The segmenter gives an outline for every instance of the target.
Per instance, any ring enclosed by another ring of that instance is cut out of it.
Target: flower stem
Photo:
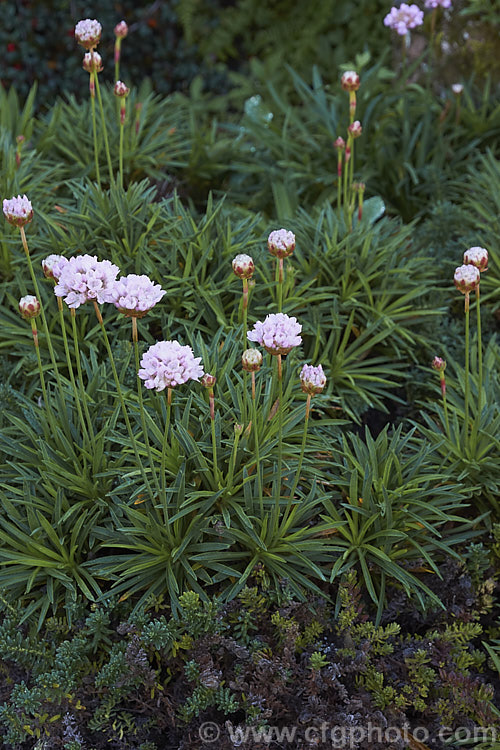
[[[73,395],[84,439],[89,443],[89,435],[81,407],[81,401],[74,375],[74,371],[70,354],[66,329],[64,321],[63,302],[61,297],[57,297],[61,329],[63,338],[65,352],[70,379],[73,391]],[[78,363],[79,361],[79,354],[78,356]]]
[[[119,380],[113,355],[101,313],[96,300],[93,300],[94,307],[98,321],[100,325],[111,366],[119,400],[129,436],[130,441],[133,448],[136,459],[139,466],[144,483],[151,497],[153,496],[151,488],[140,457],[133,432],[128,415]]]
[[[278,407],[278,466],[277,473],[278,471],[277,494],[277,510],[279,516],[279,506],[281,491],[282,461],[282,442],[283,420],[283,393],[282,370],[282,355],[278,353],[277,358],[278,393],[279,402]]]
[[[217,445],[215,427],[215,403],[213,386],[209,390],[209,405],[211,425],[212,454],[214,486],[216,489],[219,479],[219,475],[217,451]]]
[[[276,269],[277,291],[278,312],[282,312],[283,292],[283,268],[284,262],[283,258],[277,258]]]
[[[171,412],[172,394],[173,388],[167,388],[167,410],[161,456],[161,467],[160,471],[161,475],[161,494],[164,505],[165,513],[167,508],[166,491],[166,457],[168,441],[168,436],[170,424]]]
[[[257,483],[260,508],[260,516],[263,520],[263,500],[262,479],[260,461],[260,455],[259,438],[257,422],[256,394],[255,389],[255,373],[253,370],[251,374],[252,382],[252,412],[255,453],[257,477]]]
[[[97,136],[96,111],[95,110],[95,85],[96,73],[92,72],[90,74],[90,92],[91,106],[93,130],[94,150],[96,178],[99,187],[101,187],[99,163],[98,145]]]
[[[307,435],[310,410],[311,398],[311,394],[307,394],[306,408],[305,415],[304,428],[301,447],[301,451],[298,464],[294,481],[290,494],[290,504],[293,500],[295,491],[297,487],[300,478],[300,474],[302,467],[305,451],[306,441]]]
[[[61,398],[65,397],[64,396],[62,385],[56,361],[51,339],[40,292],[30,255],[24,227],[21,225],[20,230],[21,238],[28,264],[30,274],[34,287],[36,296],[40,304],[40,308],[42,323],[47,342],[51,361],[54,371]]]
[[[124,123],[120,121],[119,142],[119,186],[123,189],[123,145],[124,127]]]
[[[476,417],[473,429],[473,447],[475,450],[475,445],[481,421],[482,408],[483,402],[483,368],[482,345],[481,325],[480,302],[480,286],[479,283],[476,287],[477,328],[478,365],[478,387],[477,408]]]
[[[53,417],[48,399],[42,363],[39,349],[37,328],[35,318],[30,319],[35,351],[36,351],[37,361],[39,371],[43,401],[52,430],[54,430]]]
[[[95,80],[97,96],[101,115],[101,119],[104,141],[109,173],[111,187],[114,185],[114,178],[107,131],[106,121],[104,111],[98,76],[97,71],[95,74]]]
[[[145,417],[145,412],[142,391],[142,382],[137,374],[138,397],[139,407],[141,419],[141,423],[150,466],[156,490],[159,497],[161,491],[152,454]],[[136,373],[138,373],[140,368],[140,361],[138,341],[137,317],[132,317],[132,336],[134,347],[135,355]]]
[[[83,377],[81,365],[81,361],[76,324],[76,313],[75,309],[71,309],[72,330],[73,334],[75,355],[77,366],[77,373],[80,390],[80,398],[83,405],[91,439],[94,440],[94,434],[90,414],[88,409],[87,396],[83,383]]]
[[[470,334],[469,329],[470,325],[469,302],[469,293],[467,292],[465,296],[465,405],[464,428],[464,448],[467,449],[468,439],[469,405],[469,393],[470,389],[469,378],[469,342]]]
[[[342,188],[342,152],[340,148],[338,149],[337,170],[337,205],[339,217],[340,217],[341,204]]]

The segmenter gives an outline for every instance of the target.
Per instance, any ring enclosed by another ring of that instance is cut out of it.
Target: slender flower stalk
[[[128,24],[123,20],[117,24],[114,29],[115,37],[114,55],[115,73],[115,82],[120,79],[119,70],[120,72],[121,44],[122,40],[128,35]]]
[[[143,400],[141,380],[137,374],[138,398],[141,424],[149,462],[156,490],[159,497],[161,492],[151,448],[145,416],[145,409]],[[132,326],[132,339],[134,347],[136,374],[140,370],[140,360],[138,338],[137,316],[131,316]]]
[[[250,371],[251,375],[252,413],[252,422],[254,426],[253,430],[258,492],[261,515],[261,519],[263,516],[263,503],[262,476],[260,462],[260,453],[257,414],[255,380],[256,372],[260,369],[263,359],[261,352],[257,349],[247,349],[243,352],[242,359],[242,366],[246,376]]]
[[[88,406],[88,400],[86,391],[84,387],[82,370],[81,365],[81,360],[76,322],[76,311],[72,307],[70,310],[72,325],[72,329],[74,346],[75,358],[77,366],[77,375],[80,391],[80,400],[83,405],[86,421],[87,419],[88,431],[92,441],[94,438],[93,426]],[[64,322],[61,316],[61,324],[63,325]]]
[[[49,416],[51,415],[49,400],[48,399],[40,353],[39,350],[38,335],[36,323],[36,319],[40,314],[41,310],[41,306],[37,297],[32,295],[28,295],[20,299],[19,304],[19,311],[24,320],[29,320],[31,325],[33,340],[36,353],[42,391],[43,402]]]
[[[477,324],[478,354],[478,400],[476,416],[473,431],[473,444],[474,446],[478,433],[481,419],[483,404],[483,362],[480,305],[480,283],[478,282],[475,288],[476,298]],[[469,264],[473,266],[478,270],[480,274],[488,270],[488,252],[484,247],[474,246],[465,251],[464,256],[464,264]]]
[[[243,424],[234,424],[234,440],[229,464],[229,468],[226,483],[228,491],[232,490],[234,474],[234,470],[236,459],[239,440],[243,432]]]
[[[96,112],[95,105],[95,83],[97,72],[102,70],[102,63],[101,56],[93,50],[84,54],[83,67],[89,74],[89,89],[91,104],[92,124],[93,130],[94,152],[96,179],[99,186],[101,186],[99,160],[99,152],[97,134]]]
[[[277,297],[278,305],[278,313],[282,313],[283,299],[284,263],[284,259],[288,257],[294,252],[295,246],[295,236],[291,231],[283,229],[272,231],[268,238],[268,251],[277,259],[276,270]]]
[[[122,412],[129,436],[130,441],[145,485],[151,498],[153,495],[150,484],[141,460],[129,418],[120,383],[113,355],[108,336],[104,324],[104,322],[97,302],[94,298],[93,302],[95,313],[101,329],[112,370],[118,397],[121,406]]]
[[[166,459],[171,416],[171,411],[173,388],[167,386],[167,408],[162,447],[160,471],[161,483],[161,496],[164,507],[165,513],[167,512],[166,480]]]
[[[446,381],[444,372],[446,367],[446,361],[440,357],[436,356],[433,360],[431,365],[434,370],[438,373],[440,377],[440,381],[443,403],[446,430],[448,439],[451,440],[451,435],[450,431],[447,407],[446,392]]]
[[[103,135],[106,155],[108,167],[110,183],[112,187],[115,184],[111,157],[108,137],[105,113],[104,112],[102,97],[97,72],[95,74],[95,84],[101,117],[101,124]]]
[[[340,136],[335,140],[334,145],[337,150],[337,205],[339,216],[340,216],[342,193],[342,171],[343,153],[345,149],[346,145],[344,139]]]
[[[220,473],[218,468],[217,451],[217,445],[215,427],[215,405],[214,388],[216,381],[216,377],[208,373],[205,373],[201,380],[201,384],[208,389],[209,401],[209,409],[211,424],[212,454],[213,471],[214,487],[216,487],[220,477]]]
[[[346,72],[342,75],[341,82],[342,89],[349,93],[349,107],[350,123],[354,122],[356,109],[356,92],[360,86],[360,78],[357,72],[351,70]]]
[[[123,146],[124,128],[126,116],[126,98],[131,90],[122,82],[118,80],[115,84],[114,89],[114,93],[118,100],[120,109],[119,126],[120,130],[119,143],[119,183],[120,187],[123,187]]]
[[[242,302],[243,332],[243,346],[246,347],[247,337],[247,319],[248,309],[249,287],[248,281],[252,278],[255,268],[253,260],[248,254],[239,254],[233,259],[232,263],[233,273],[242,280],[243,291]]]
[[[477,288],[480,278],[480,271],[475,265],[469,264],[465,264],[455,269],[454,280],[455,285],[465,296],[465,389],[464,430],[464,442],[465,448],[468,444],[469,401],[470,395],[469,370],[469,366],[470,328],[469,314],[470,300],[470,292]]]

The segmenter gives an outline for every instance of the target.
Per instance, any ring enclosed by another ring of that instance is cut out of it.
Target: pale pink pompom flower
[[[33,217],[33,207],[26,195],[19,196],[3,200],[3,210],[5,217],[9,223],[20,228],[30,222]]]
[[[429,9],[435,9],[439,7],[446,9],[450,8],[452,3],[451,0],[425,0],[425,7]]]
[[[409,5],[403,2],[398,9],[395,5],[384,19],[384,25],[394,29],[399,35],[404,36],[410,30],[423,24],[424,16],[423,12],[417,5],[413,4]]]
[[[302,325],[298,323],[295,317],[290,317],[283,313],[277,313],[266,316],[264,322],[258,321],[255,323],[252,331],[248,332],[247,337],[249,340],[258,343],[262,346],[270,353],[274,355],[285,355],[289,353],[292,348],[299,345],[302,341],[300,334],[302,329]]]
[[[113,287],[120,269],[108,260],[99,261],[96,256],[86,255],[74,256],[62,267],[58,282],[54,288],[56,296],[64,298],[69,308],[76,308],[88,301],[95,301],[99,304],[112,301]]]
[[[97,45],[101,39],[102,27],[98,21],[94,19],[85,19],[78,22],[75,27],[75,38],[80,45],[89,50]]]
[[[166,388],[173,388],[190,380],[198,381],[204,375],[200,357],[195,357],[190,346],[183,346],[177,341],[160,341],[152,346],[144,353],[140,364],[142,368],[137,375],[143,380],[146,388],[162,391]]]
[[[63,267],[68,263],[68,259],[63,256],[55,254],[51,254],[44,259],[41,264],[44,275],[47,278],[51,278],[58,282]]]
[[[255,268],[253,259],[249,255],[245,254],[239,254],[235,256],[232,262],[232,267],[235,275],[242,279],[248,279],[252,277]]]
[[[128,276],[122,277],[115,282],[110,289],[109,302],[115,305],[118,310],[127,317],[135,317],[140,318],[145,316],[163,297],[166,293],[160,285],[156,284],[146,275],[129,274]]]

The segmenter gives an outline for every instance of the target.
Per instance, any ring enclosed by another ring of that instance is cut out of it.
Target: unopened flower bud
[[[21,298],[19,302],[19,311],[22,317],[26,320],[37,317],[41,311],[41,306],[39,301],[36,296],[32,295],[28,295]]]
[[[456,84],[452,84],[451,89],[452,87],[452,91],[457,97],[461,95],[463,91],[464,87],[463,85],[459,83],[454,83]]]
[[[22,144],[25,140],[25,136],[21,134],[16,136],[16,142],[18,145]]]
[[[338,149],[340,151],[345,149],[345,141],[340,135],[334,142],[334,147]]]
[[[480,280],[480,270],[474,265],[470,264],[466,264],[456,268],[454,275],[454,281],[456,288],[464,294],[468,294],[476,288]]]
[[[233,271],[235,275],[242,279],[249,279],[253,275],[254,271],[254,264],[253,260],[249,255],[245,254],[239,254],[232,260],[232,265]]]
[[[213,388],[216,382],[216,378],[213,374],[205,373],[203,377],[202,377],[200,381],[201,385],[207,388]]]
[[[488,264],[488,252],[485,248],[476,246],[470,248],[464,252],[464,264],[469,264],[475,266],[481,272],[487,270]]]
[[[359,120],[356,120],[348,126],[348,131],[351,137],[354,138],[358,138],[362,133],[362,126]]]
[[[117,81],[115,84],[114,88],[114,92],[115,96],[120,97],[127,97],[130,91],[130,89],[121,81]]]
[[[51,254],[42,261],[42,269],[45,277],[58,281],[63,267],[69,260],[63,256],[55,254]]]
[[[326,382],[326,376],[325,376],[321,365],[316,367],[309,365],[304,365],[300,374],[301,386],[302,391],[310,395],[315,395],[321,393],[325,386]]]
[[[249,372],[254,372],[259,370],[262,364],[263,358],[262,353],[257,349],[248,349],[243,352],[242,357],[242,365],[243,369]]]
[[[436,370],[438,372],[444,372],[444,371],[446,367],[446,361],[440,357],[436,356],[435,356],[431,364],[432,369]]]
[[[98,73],[103,70],[102,59],[100,55],[96,52],[88,52],[84,55],[82,67],[85,71],[89,73]]]
[[[90,50],[98,44],[101,38],[102,28],[101,24],[97,20],[85,19],[78,22],[75,27],[75,38],[79,44],[88,50]]]
[[[280,259],[286,258],[292,254],[295,248],[295,236],[293,233],[282,228],[282,229],[271,232],[268,238],[268,248],[270,253],[274,256]]]
[[[238,437],[242,435],[244,427],[242,424],[236,423],[235,422],[234,429],[235,436],[239,436]]]
[[[347,71],[342,75],[341,82],[342,89],[349,92],[358,90],[360,86],[360,78],[357,72],[353,71]]]
[[[128,27],[127,23],[123,20],[122,20],[115,26],[114,31],[115,36],[122,39],[126,37],[128,34]]]

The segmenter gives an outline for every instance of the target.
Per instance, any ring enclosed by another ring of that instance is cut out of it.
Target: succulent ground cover
[[[195,81],[188,93],[158,94],[148,82],[125,79],[124,53],[135,29],[117,17],[108,29],[93,17],[78,21],[73,34],[82,51],[81,92],[37,105],[35,87],[22,101],[14,89],[0,89],[0,183],[5,223],[0,242],[0,464],[0,747],[75,750],[233,747],[474,748],[499,748],[500,624],[497,607],[500,536],[499,160],[500,108],[495,80],[475,75],[447,84],[456,14],[474,10],[444,0],[377,11],[384,45],[360,50],[327,79],[324,67],[284,70],[272,54],[232,75],[230,91],[214,95]],[[185,11],[184,25],[196,35],[197,23]],[[113,47],[115,64],[106,64],[106,49]]]

